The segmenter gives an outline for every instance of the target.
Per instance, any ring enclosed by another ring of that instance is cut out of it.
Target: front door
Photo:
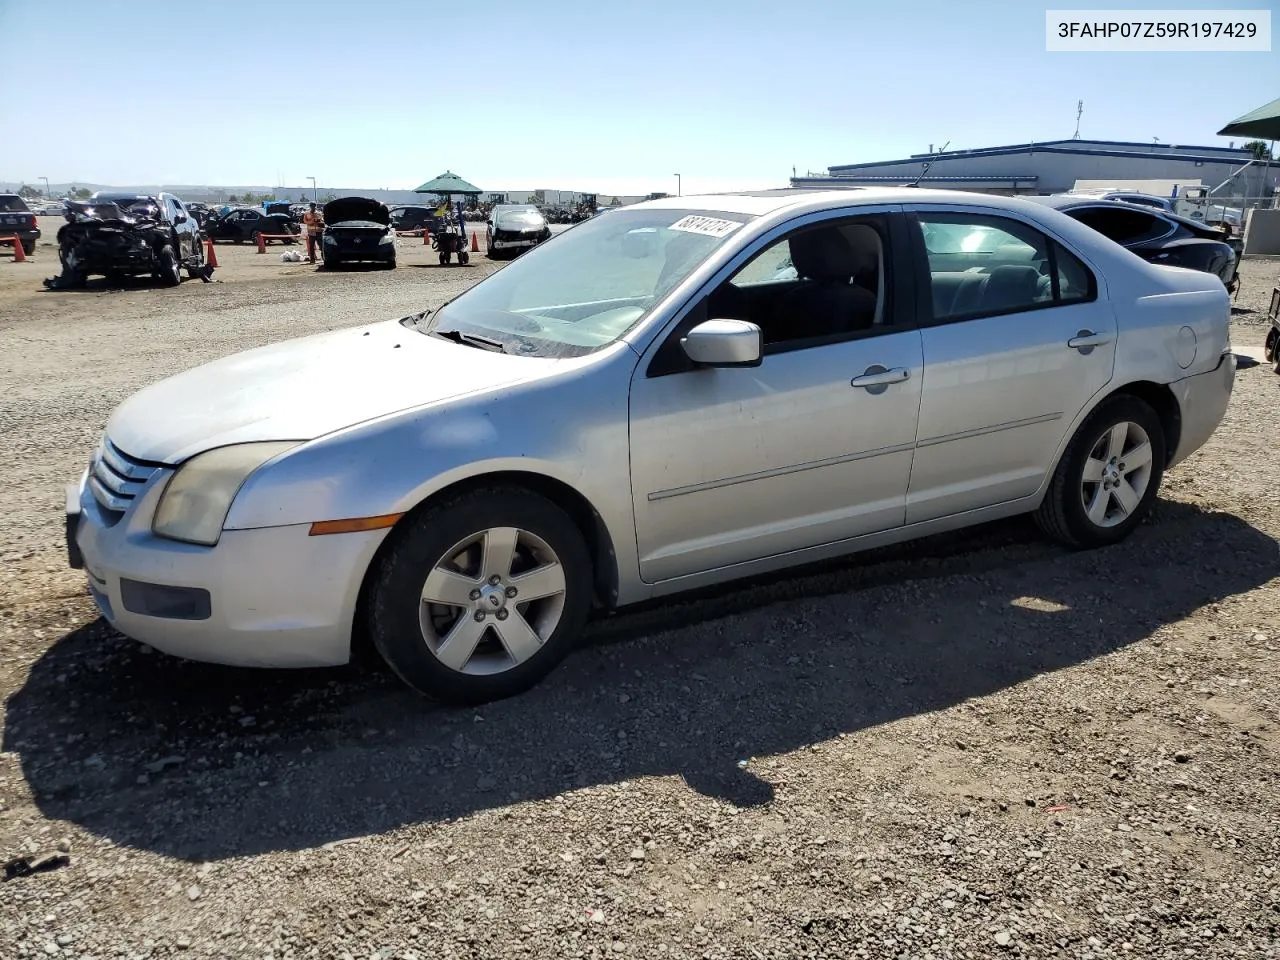
[[[931,302],[922,304],[924,375],[917,444],[906,508],[908,525],[1034,495],[1053,463],[1065,429],[1112,378],[1117,332],[1115,315],[1091,269],[1063,246],[1022,221],[995,215],[920,210],[913,221],[919,261],[927,270]]]
[[[641,578],[649,582],[668,580],[900,526],[904,517],[922,379],[921,334],[905,321],[911,312],[895,293],[891,236],[906,229],[899,216],[884,214],[812,223],[769,242],[732,277],[699,303],[669,336],[652,361],[639,364],[631,389],[630,424],[632,484]],[[761,326],[765,344],[762,364],[755,368],[696,369],[677,347],[683,331],[701,319],[743,319]]]

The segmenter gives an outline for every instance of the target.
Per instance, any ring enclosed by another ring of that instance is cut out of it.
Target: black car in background
[[[378,262],[393,270],[396,265],[396,234],[388,207],[372,198],[346,197],[327,202],[323,208],[324,228],[322,243],[322,255],[325,268],[330,269],[349,263],[361,261]]]
[[[36,214],[31,211],[24,199],[16,194],[0,193],[0,236],[17,236],[25,255],[31,255],[41,234],[38,228]]]
[[[183,201],[184,205],[191,216],[202,226],[210,214],[210,209],[207,204],[200,202],[191,202]]]
[[[1217,227],[1210,226],[1152,207],[1110,200],[1063,195],[1024,198],[1051,206],[1094,229],[1151,263],[1189,268],[1218,275],[1229,292],[1234,292],[1238,284],[1237,268],[1242,248],[1242,240]]]
[[[405,232],[423,230],[435,232],[437,219],[433,208],[425,206],[409,205],[399,205],[390,208],[391,223],[396,230]]]
[[[209,238],[215,241],[227,241],[236,243],[257,242],[259,233],[268,236],[291,235],[296,238],[301,232],[301,228],[288,213],[267,213],[255,208],[240,208],[231,210],[224,214],[211,213],[203,224],[203,230]],[[282,243],[293,244],[295,239],[282,239]]]

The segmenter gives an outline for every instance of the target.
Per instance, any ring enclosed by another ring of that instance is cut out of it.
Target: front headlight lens
[[[323,243],[328,244],[334,244],[337,242],[334,236],[330,234],[323,234]]]
[[[170,479],[162,495],[153,519],[152,530],[159,536],[190,543],[212,546],[218,542],[223,524],[238,491],[251,474],[269,460],[297,445],[298,441],[244,443],[216,449],[198,455],[184,463]]]
[[[394,234],[388,233],[379,240],[380,244],[389,244],[394,243],[396,238]]]

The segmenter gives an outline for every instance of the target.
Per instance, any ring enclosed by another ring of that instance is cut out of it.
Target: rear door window
[[[1097,288],[1092,272],[1075,256],[1040,231],[1020,221],[994,215],[921,212],[916,217],[929,274],[929,290],[933,321],[955,321],[1038,309],[1095,299]]]

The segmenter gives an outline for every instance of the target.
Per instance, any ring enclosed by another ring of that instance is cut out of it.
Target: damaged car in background
[[[212,268],[205,262],[203,240],[199,225],[177,197],[163,193],[153,196],[125,194],[98,194],[86,201],[67,201],[66,223],[56,234],[62,273],[44,282],[52,290],[82,287],[90,275],[102,275],[113,281],[148,274],[163,286],[179,285],[184,268],[191,279],[211,280]]]

